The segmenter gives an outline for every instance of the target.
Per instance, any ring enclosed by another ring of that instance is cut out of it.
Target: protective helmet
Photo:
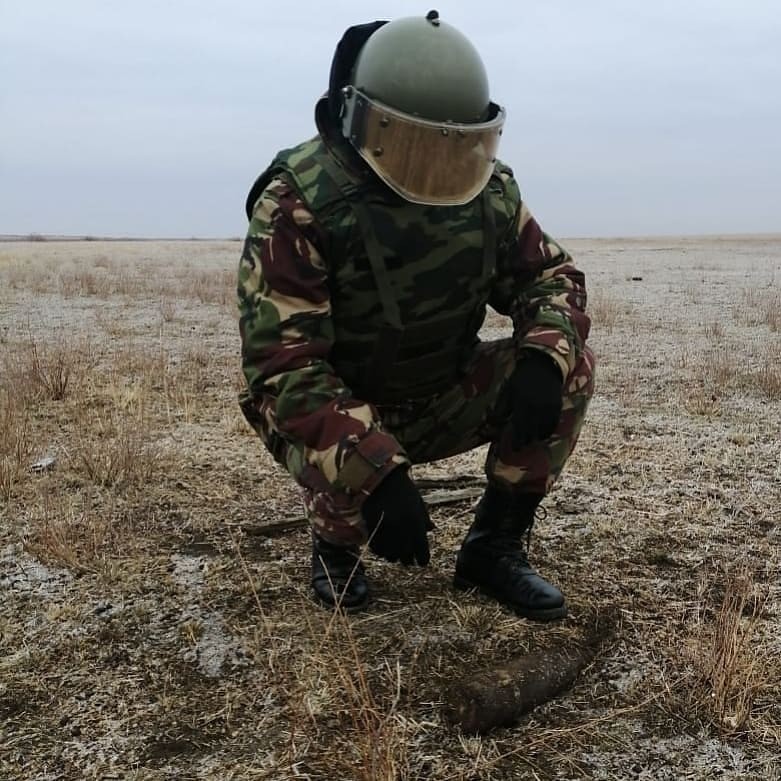
[[[365,161],[388,186],[408,201],[431,205],[455,205],[468,203],[485,187],[492,173],[505,115],[504,109],[490,101],[485,68],[475,48],[458,30],[440,20],[435,10],[425,16],[401,18],[383,25],[370,35],[358,54],[350,82],[342,90],[342,132]]]

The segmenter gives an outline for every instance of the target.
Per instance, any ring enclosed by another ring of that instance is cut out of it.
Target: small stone
[[[35,473],[39,474],[52,470],[56,463],[56,458],[53,456],[44,456],[30,465],[30,470]]]

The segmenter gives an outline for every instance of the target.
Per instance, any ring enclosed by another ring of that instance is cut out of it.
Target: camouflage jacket
[[[243,369],[248,386],[240,401],[245,415],[271,452],[304,487],[315,493],[366,496],[393,467],[407,460],[402,447],[383,427],[376,403],[382,401],[360,377],[349,373],[370,359],[389,320],[405,326],[419,322],[458,330],[458,346],[467,349],[475,342],[487,305],[512,318],[518,349],[538,349],[551,356],[565,378],[576,364],[589,330],[584,278],[564,249],[543,232],[522,201],[510,168],[499,163],[483,197],[461,207],[428,207],[402,201],[376,180],[364,175],[351,200],[339,194],[329,197],[329,178],[321,163],[329,152],[317,138],[278,156],[248,200],[251,219],[240,263],[238,290]],[[402,355],[399,364],[410,363],[394,398],[404,398],[405,383],[437,361],[439,333],[426,344],[423,327],[407,348],[420,354]],[[367,259],[366,243],[380,242],[385,260],[380,274]],[[362,211],[374,221],[374,236],[367,237],[355,216]],[[393,292],[391,304],[378,291],[383,285]],[[448,356],[456,375],[459,357],[451,351]],[[457,325],[449,321],[451,309],[461,313]],[[420,386],[409,394],[419,398]]]

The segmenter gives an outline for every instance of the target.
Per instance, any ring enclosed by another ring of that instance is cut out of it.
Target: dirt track
[[[267,538],[257,528],[301,512],[296,489],[265,454],[237,411],[238,339],[232,304],[239,243],[44,242],[0,243],[0,778],[15,779],[534,779],[780,779],[781,775],[781,618],[779,614],[779,525],[781,509],[781,237],[565,241],[588,276],[599,385],[580,444],[534,532],[532,560],[567,593],[573,615],[557,626],[537,626],[450,586],[454,555],[472,512],[470,500],[433,507],[432,566],[420,572],[368,559],[375,598],[369,613],[342,622],[322,613],[307,599],[308,547],[303,527]],[[442,695],[453,680],[522,652],[572,641],[608,614],[614,619],[614,638],[568,693],[528,715],[518,726],[480,738],[462,735],[442,717]],[[481,477],[483,450],[415,469],[416,478]],[[506,332],[507,322],[493,315],[485,337]],[[54,457],[53,468],[29,469],[42,457]]]

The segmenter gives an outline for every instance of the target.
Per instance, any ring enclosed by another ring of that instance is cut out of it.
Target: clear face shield
[[[505,116],[505,110],[493,102],[489,106],[489,119],[483,122],[467,124],[431,121],[400,112],[373,100],[352,86],[343,88],[344,108],[342,132],[377,175],[393,190],[408,201],[429,205],[461,205],[469,202],[483,190],[493,171]]]

